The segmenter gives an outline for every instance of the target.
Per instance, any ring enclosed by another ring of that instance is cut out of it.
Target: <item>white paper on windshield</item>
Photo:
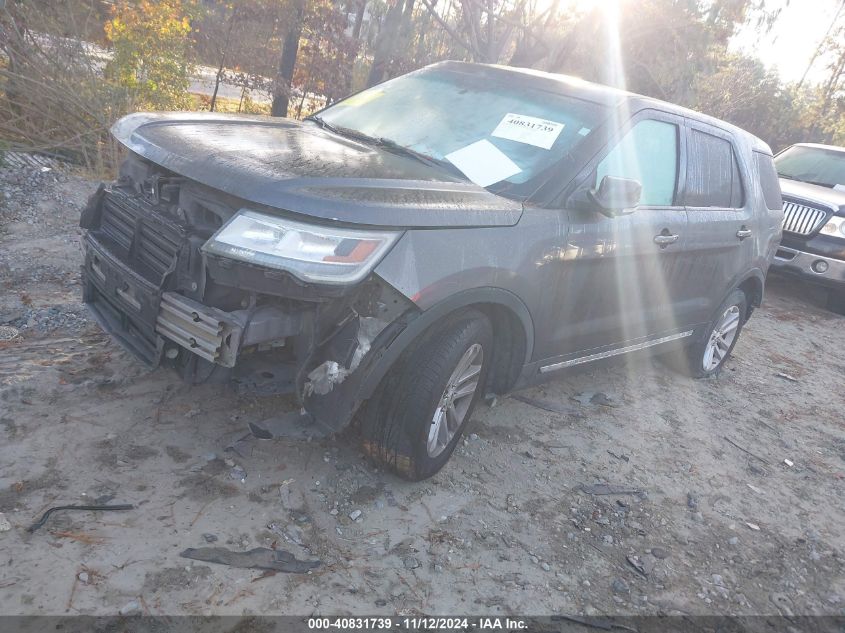
[[[845,185],[841,184],[835,184],[833,188],[834,190],[841,191],[845,191]]]
[[[502,138],[539,147],[545,149],[550,149],[564,128],[564,124],[529,116],[512,113],[507,113],[492,133],[493,137]]]
[[[523,171],[494,145],[486,140],[480,140],[444,156],[473,182],[482,187],[486,187],[511,177]]]

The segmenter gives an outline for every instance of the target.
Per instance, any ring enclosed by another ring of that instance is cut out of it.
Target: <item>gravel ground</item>
[[[373,468],[361,456],[351,434],[319,442],[245,440],[226,450],[246,433],[246,423],[293,408],[287,398],[246,398],[216,387],[183,385],[168,371],[148,372],[90,322],[80,301],[78,213],[95,184],[50,168],[0,168],[0,324],[10,341],[0,341],[0,554],[0,614],[22,614],[487,613],[572,614],[845,614],[845,415],[845,319],[822,309],[819,291],[773,278],[763,308],[755,313],[723,374],[715,380],[692,381],[651,360],[606,365],[504,398],[474,415],[467,437],[443,472],[428,481],[411,485]],[[220,545],[238,551],[264,546],[288,550],[300,560],[320,560],[320,567],[308,573],[273,574],[180,558],[183,549]],[[49,506],[97,501],[135,504],[131,512],[60,512],[33,535],[25,530]]]

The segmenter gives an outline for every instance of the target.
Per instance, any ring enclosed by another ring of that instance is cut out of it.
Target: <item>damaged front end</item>
[[[350,421],[362,398],[358,389],[379,355],[377,351],[394,339],[418,310],[405,296],[371,272],[376,262],[398,239],[398,232],[363,231],[300,222],[181,177],[133,154],[122,166],[119,180],[96,191],[82,214],[85,254],[83,271],[84,299],[102,325],[148,366],[172,366],[189,382],[233,382],[239,391],[258,394],[293,393],[326,431],[338,431]]]

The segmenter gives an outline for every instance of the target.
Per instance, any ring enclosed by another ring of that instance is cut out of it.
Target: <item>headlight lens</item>
[[[832,216],[820,230],[821,234],[837,237],[845,237],[845,217],[836,216]]]
[[[203,252],[289,272],[305,281],[340,284],[354,283],[365,277],[398,239],[400,233],[387,231],[372,231],[310,225],[249,210],[241,210],[201,247]]]

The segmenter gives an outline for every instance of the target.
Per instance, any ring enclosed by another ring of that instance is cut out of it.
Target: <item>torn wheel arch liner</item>
[[[361,404],[372,396],[389,371],[425,332],[449,315],[465,308],[482,305],[496,305],[501,306],[513,313],[521,324],[525,338],[525,357],[513,361],[519,363],[519,371],[528,364],[533,348],[533,322],[527,308],[518,297],[509,291],[493,287],[481,287],[457,293],[427,310],[419,313],[410,312],[391,322],[373,340],[370,351],[357,369],[328,393],[321,395],[311,395],[303,399],[304,408],[322,424],[338,431],[350,424]]]

